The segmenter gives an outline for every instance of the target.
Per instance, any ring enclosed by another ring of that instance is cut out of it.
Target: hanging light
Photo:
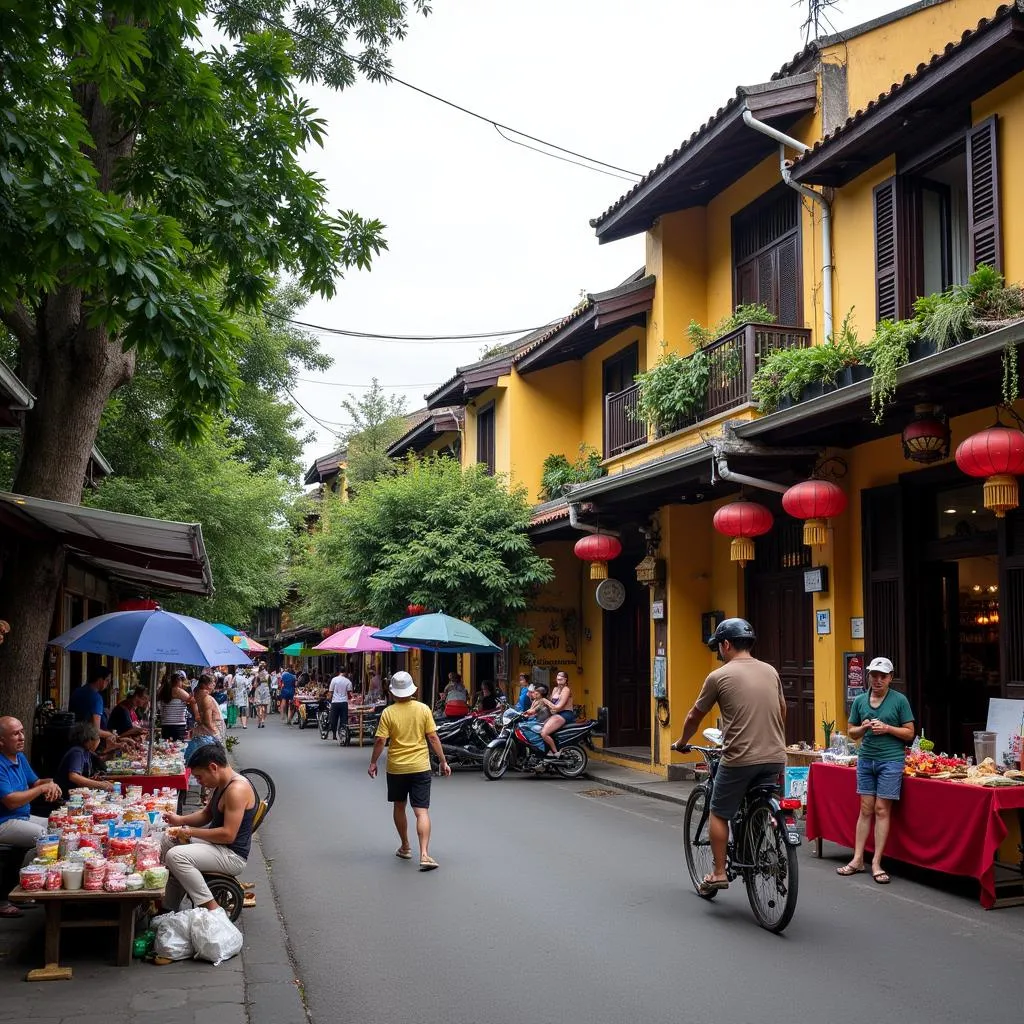
[[[586,535],[575,543],[574,550],[575,555],[582,560],[590,562],[590,580],[596,580],[608,579],[608,562],[619,556],[622,552],[622,545],[618,539],[609,535],[599,533]]]
[[[713,526],[719,533],[733,538],[730,547],[730,558],[743,566],[753,559],[755,554],[754,538],[766,534],[771,530],[774,520],[771,511],[764,506],[755,502],[741,500],[726,505],[717,510],[713,518]]]
[[[1019,504],[1019,491],[1016,477],[1024,472],[1024,432],[998,423],[994,426],[971,436],[964,440],[956,450],[955,459],[960,470],[971,477],[984,478],[984,507],[995,512],[996,518],[1004,518],[1007,511],[1017,508]]]
[[[150,598],[140,598],[123,599],[117,606],[117,611],[153,610],[157,610],[161,607],[158,602]]]
[[[785,511],[795,518],[804,520],[803,544],[814,547],[823,546],[827,539],[827,520],[842,513],[847,507],[847,498],[845,492],[833,482],[819,479],[809,479],[792,486],[783,494],[782,503]]]
[[[407,607],[407,612],[409,616],[416,616],[424,614],[428,611],[427,606],[422,604],[410,603]]]
[[[928,464],[946,459],[949,455],[950,443],[950,430],[947,419],[936,407],[929,405],[917,405],[915,409],[915,416],[905,427],[902,433],[902,443],[904,458],[922,464]]]

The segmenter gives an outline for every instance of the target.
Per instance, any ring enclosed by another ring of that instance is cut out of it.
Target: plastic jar
[[[19,882],[22,889],[29,892],[36,892],[44,890],[47,876],[47,867],[33,864],[22,867],[19,873]]]
[[[62,865],[62,884],[64,889],[70,891],[77,891],[82,889],[83,882],[84,868],[83,863],[68,862]]]

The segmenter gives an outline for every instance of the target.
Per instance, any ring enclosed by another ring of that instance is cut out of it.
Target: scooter
[[[499,711],[481,713],[475,712],[460,718],[440,721],[437,726],[437,734],[442,744],[446,759],[453,769],[481,769],[489,743],[497,737]],[[436,771],[439,763],[435,755],[431,753],[432,768]]]
[[[489,745],[483,760],[483,773],[488,780],[500,780],[509,769],[540,774],[553,772],[565,778],[574,779],[583,775],[588,765],[588,755],[584,745],[591,745],[590,737],[597,723],[593,721],[576,722],[562,727],[554,735],[558,758],[546,758],[548,750],[538,734],[523,729],[524,712],[509,708],[502,717],[502,732]]]

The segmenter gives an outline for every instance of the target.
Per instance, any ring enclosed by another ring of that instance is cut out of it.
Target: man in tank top
[[[188,765],[203,787],[212,790],[212,795],[203,809],[190,815],[164,814],[164,819],[171,827],[162,840],[163,860],[170,873],[163,902],[165,910],[178,910],[186,892],[195,906],[213,910],[218,906],[203,876],[204,872],[238,875],[244,870],[251,846],[254,814],[258,806],[258,799],[250,783],[229,766],[226,751],[220,743],[211,743],[198,748],[191,756]]]

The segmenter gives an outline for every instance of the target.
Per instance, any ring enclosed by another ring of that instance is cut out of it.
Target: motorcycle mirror
[[[715,728],[708,728],[703,731],[703,735],[713,746],[721,746],[723,742],[724,736],[722,730]]]

